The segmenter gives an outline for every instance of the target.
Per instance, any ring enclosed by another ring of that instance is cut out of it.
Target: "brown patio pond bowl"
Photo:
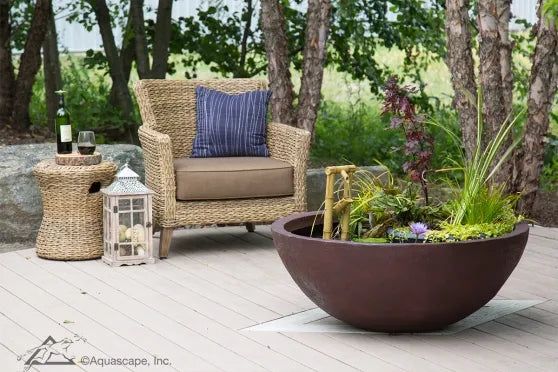
[[[275,221],[271,227],[274,244],[285,266],[300,289],[319,307],[337,319],[362,329],[385,332],[423,332],[441,329],[466,317],[482,307],[497,294],[520,260],[528,239],[529,228],[526,223],[517,224],[514,231],[496,238],[442,243],[362,243],[347,241],[321,239],[323,221],[321,213],[316,217],[316,211],[291,215]],[[316,218],[314,229],[311,238],[310,232]]]

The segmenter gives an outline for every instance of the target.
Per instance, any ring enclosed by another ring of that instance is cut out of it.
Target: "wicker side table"
[[[35,166],[34,173],[40,188],[43,205],[43,217],[36,244],[37,255],[44,258],[58,260],[83,260],[101,257],[103,250],[102,197],[101,188],[109,185],[112,181],[117,169],[116,163],[104,161],[98,165],[84,166],[65,166],[57,165],[53,159],[42,161]]]

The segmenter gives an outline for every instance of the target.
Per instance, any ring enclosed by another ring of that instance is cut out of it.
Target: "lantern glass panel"
[[[125,244],[119,244],[118,253],[119,256],[122,257],[128,257],[132,256],[132,245],[127,243],[123,243]]]
[[[132,233],[131,228],[132,227],[131,214],[129,213],[119,213],[117,214],[118,218],[118,222],[119,226],[118,228],[119,232],[119,236],[118,240],[120,243],[125,242],[130,242],[131,240]]]
[[[136,210],[143,210],[144,208],[144,199],[142,198],[134,198],[132,204],[133,202],[133,209]]]
[[[144,213],[142,212],[133,212],[133,226],[140,225],[143,227],[144,225]]]
[[[146,252],[145,250],[145,246],[141,244],[136,244],[134,250],[134,254],[138,256],[145,256]]]
[[[118,208],[119,212],[122,211],[129,211],[130,209],[130,199],[119,199],[118,204]]]
[[[146,230],[144,225],[144,212],[133,212],[133,218],[132,241],[133,244],[135,249],[140,245],[143,249],[145,246]]]

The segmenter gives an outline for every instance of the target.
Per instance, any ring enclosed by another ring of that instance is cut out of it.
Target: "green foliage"
[[[12,49],[23,50],[27,36],[34,10],[34,6],[27,0],[12,0],[10,10],[10,20],[11,34],[10,41]]]
[[[526,32],[514,32],[509,34],[514,44],[514,48],[512,50],[512,71],[514,79],[514,91],[515,99],[519,102],[524,102],[526,101],[529,89],[530,75],[530,62],[531,56],[534,51],[535,41],[534,43],[535,36],[533,33],[525,31]],[[520,19],[514,22],[528,31],[532,26],[528,21]]]
[[[405,138],[384,130],[388,122],[388,118],[380,116],[379,107],[360,103],[351,106],[337,103],[323,101],[320,107],[316,127],[316,137],[311,152],[311,161],[318,166],[346,161],[357,165],[366,165],[373,164],[376,159],[380,159],[390,168],[395,169],[402,159],[401,154],[391,151],[393,147],[400,146]]]
[[[516,218],[514,221],[476,224],[459,225],[455,225],[448,222],[442,222],[440,228],[437,230],[430,230],[425,235],[427,241],[433,242],[456,241],[460,241],[474,239],[480,239],[497,237],[506,233],[513,231],[515,224],[520,221]]]
[[[377,176],[367,171],[359,170],[355,175],[353,184],[355,196],[351,213],[351,225],[357,237],[383,237],[388,227],[404,227],[415,221],[425,222],[428,226],[435,227],[441,221],[448,217],[447,211],[444,205],[425,205],[419,195],[419,189],[412,183],[407,183],[400,185],[396,184],[392,176],[388,171],[384,174]]]
[[[352,240],[356,242],[367,243],[387,243],[390,241],[386,238],[356,238]]]
[[[266,67],[265,60],[265,52],[261,30],[253,24],[247,29],[247,21],[253,22],[254,10],[245,7],[241,13],[235,12],[231,13],[226,5],[218,9],[216,6],[211,6],[206,9],[198,8],[197,16],[187,17],[180,17],[177,23],[178,34],[173,33],[173,46],[180,46],[181,50],[176,52],[189,53],[199,57],[185,56],[182,61],[187,70],[196,68],[199,61],[209,65],[212,72],[217,72],[224,76],[231,76],[241,78],[254,76],[264,71]],[[240,47],[243,41],[244,33],[246,31],[245,51]],[[155,27],[149,27],[147,32],[152,33]]]
[[[548,22],[555,22],[558,27],[558,0],[546,0],[543,5],[543,13],[545,16]]]
[[[520,196],[519,194],[506,195],[505,190],[505,185],[491,185],[483,184],[474,198],[467,208],[463,217],[462,224],[470,225],[486,223],[509,222],[515,223],[515,219],[514,207]],[[454,203],[449,203],[450,210],[456,214],[459,209],[459,195]]]
[[[98,143],[121,141],[125,134],[125,123],[120,112],[109,103],[110,83],[100,74],[93,74],[81,67],[80,59],[70,58],[62,70],[63,87],[67,92],[65,103],[71,118],[72,128],[76,137],[79,130],[95,130],[96,138]],[[30,106],[30,113],[32,121],[48,127],[50,131],[55,132],[52,124],[46,122],[46,109],[44,85],[44,79],[42,69],[37,77]]]
[[[404,136],[400,133],[384,130],[389,124],[389,118],[380,114],[380,104],[358,102],[352,105],[343,104],[329,101],[322,101],[320,107],[316,124],[316,138],[311,150],[311,161],[314,166],[322,166],[328,164],[347,162],[360,166],[374,164],[378,159],[397,175],[402,175],[403,154],[392,149],[402,145],[405,141]],[[438,127],[432,127],[431,132],[435,140],[434,152],[431,163],[431,169],[439,169],[453,166],[451,159],[459,158],[460,154],[459,149],[445,131]],[[453,111],[448,107],[442,107],[432,115],[436,122],[455,132],[459,130],[459,125]],[[436,175],[430,179],[437,179]]]
[[[517,137],[512,143],[496,161],[496,158],[506,138],[518,124],[523,112],[516,115],[512,121],[506,120],[501,126],[497,133],[488,143],[484,149],[482,145],[483,128],[482,111],[482,93],[480,88],[478,92],[477,108],[478,114],[477,123],[477,142],[474,154],[472,159],[466,159],[462,153],[462,160],[463,165],[462,170],[464,180],[462,185],[458,184],[454,184],[454,200],[451,218],[451,224],[458,225],[465,223],[467,214],[469,210],[479,204],[485,196],[482,192],[491,178],[511,153],[513,149],[520,141],[522,137]],[[460,138],[449,129],[444,128],[449,136],[454,140],[455,144],[458,148],[462,148],[462,143]],[[493,221],[477,221],[471,218],[467,220],[468,223],[473,224]],[[432,125],[442,128],[444,127],[438,123],[431,121]],[[491,194],[495,199],[498,194]]]
[[[334,1],[334,15],[331,24],[330,40],[332,46],[328,54],[328,63],[335,65],[339,71],[347,72],[356,80],[369,80],[372,92],[377,93],[387,78],[393,74],[389,67],[378,64],[373,57],[378,49],[383,46],[387,48],[397,47],[405,52],[404,63],[405,69],[404,73],[416,82],[422,82],[420,72],[430,61],[442,57],[445,49],[443,1],[427,2],[423,0],[409,0],[379,1],[353,0],[351,1]]]

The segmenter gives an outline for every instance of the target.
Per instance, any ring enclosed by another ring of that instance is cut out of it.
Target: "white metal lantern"
[[[154,263],[152,236],[152,191],[140,182],[138,174],[131,170],[126,163],[116,175],[114,182],[109,186],[101,190],[103,195],[104,243],[104,254],[102,258],[104,262],[112,266],[131,265],[145,263]]]

